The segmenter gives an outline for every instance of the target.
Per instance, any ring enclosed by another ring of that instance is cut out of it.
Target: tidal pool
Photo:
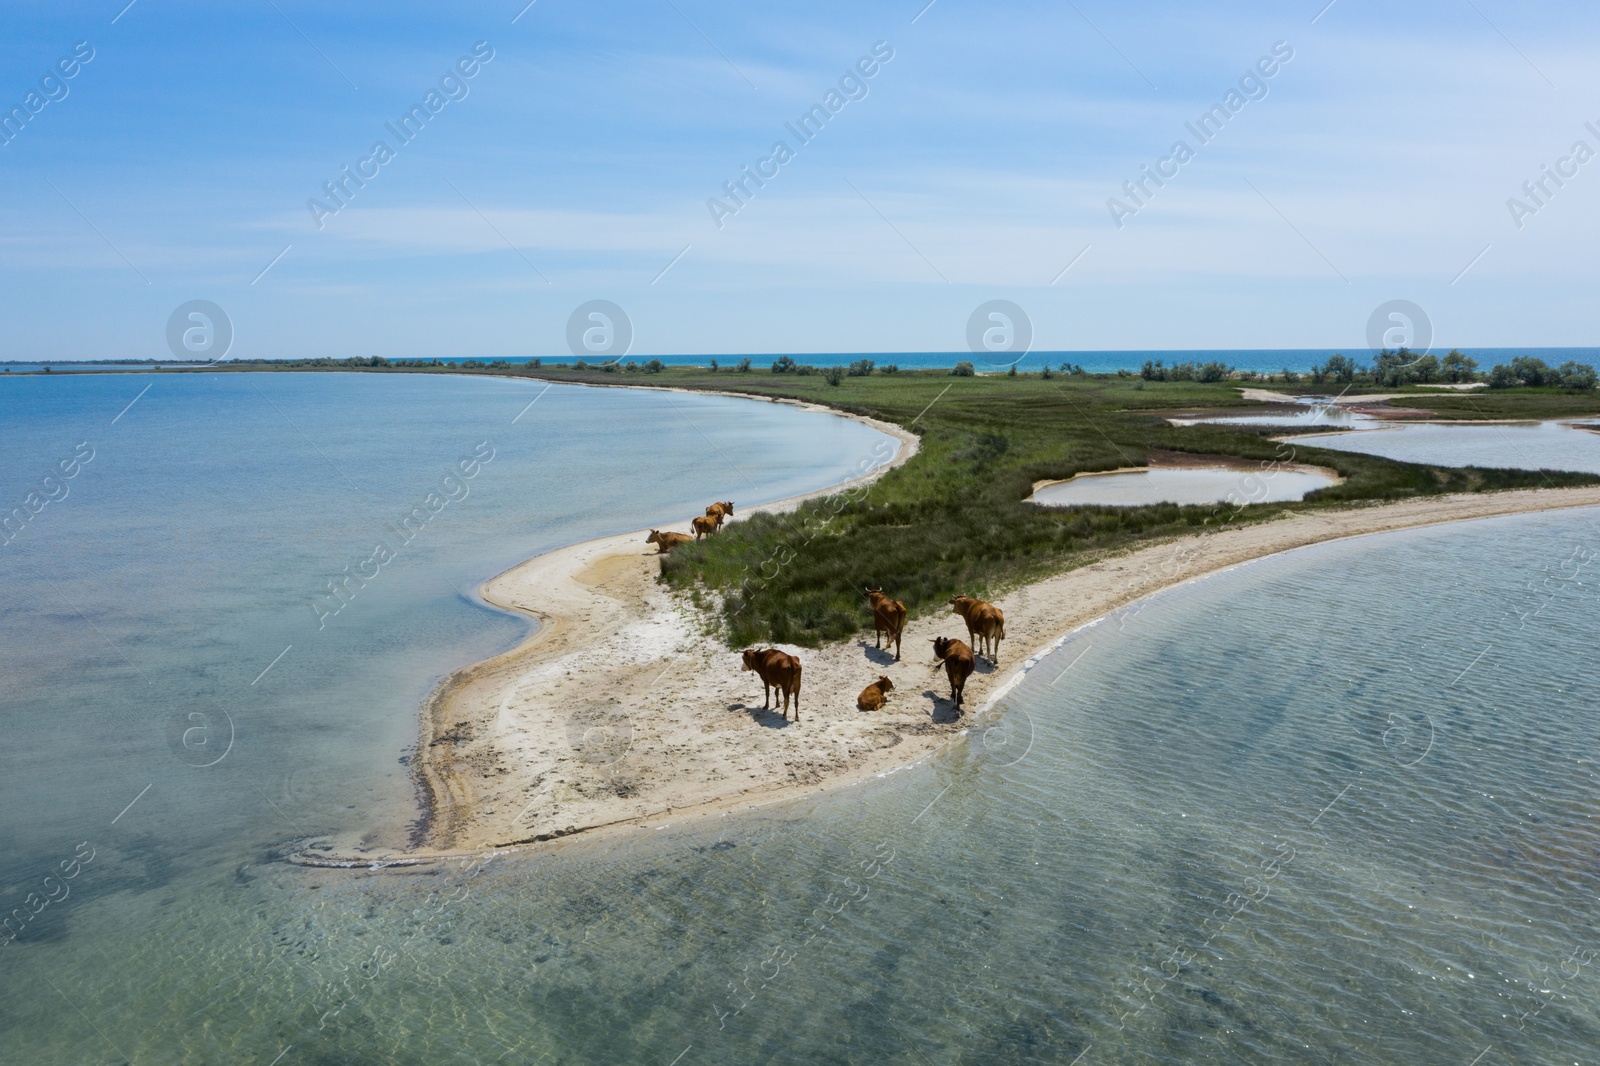
[[[1559,422],[1534,423],[1444,424],[1431,423],[1381,424],[1377,432],[1299,435],[1289,439],[1315,447],[1370,454],[1403,461],[1450,467],[1474,466],[1496,468],[1541,469],[1600,473],[1600,434]]]
[[[1272,472],[1224,467],[1199,467],[1195,468],[1155,468],[1139,471],[1079,475],[1072,479],[1040,486],[1027,501],[1045,506],[1060,507],[1083,505],[1136,506],[1160,503],[1195,505],[1224,502],[1253,503],[1299,500],[1310,492],[1338,483],[1334,476],[1302,469],[1279,469]]]

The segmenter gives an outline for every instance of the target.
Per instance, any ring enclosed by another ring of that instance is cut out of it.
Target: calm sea
[[[872,359],[878,367],[890,364],[909,369],[947,368],[962,360],[972,361],[979,371],[1005,372],[1014,362],[1020,371],[1036,371],[1045,363],[1056,369],[1065,361],[1081,365],[1090,373],[1113,373],[1119,370],[1137,371],[1147,360],[1159,360],[1168,365],[1220,361],[1238,369],[1277,374],[1286,368],[1300,373],[1338,353],[1349,355],[1359,362],[1368,361],[1373,353],[1357,348],[1326,349],[1119,350],[1031,351],[1019,358],[1013,353],[931,352],[800,353],[790,356],[797,362],[819,366],[846,365],[859,359]],[[1462,353],[1476,359],[1483,371],[1519,356],[1530,355],[1556,366],[1568,361],[1600,366],[1600,347],[1563,347],[1559,348],[1463,348]],[[628,361],[642,363],[654,357],[669,365],[705,365],[714,357],[723,367],[735,366],[744,355],[658,355],[646,353],[629,356]],[[54,363],[53,370],[103,370],[109,367]],[[776,357],[771,354],[749,355],[754,366],[768,368]],[[571,362],[577,357],[564,354],[542,356],[544,363]],[[42,370],[45,364],[11,364],[16,372]],[[520,365],[535,357],[511,357],[505,361]],[[610,357],[590,356],[587,361],[594,363]],[[145,365],[121,369],[149,369]],[[1440,356],[1449,349],[1435,348]]]
[[[414,737],[417,700],[444,670],[513,642],[523,629],[460,591],[540,548],[677,515],[701,499],[784,494],[845,476],[880,440],[853,423],[764,404],[665,394],[559,388],[493,380],[279,375],[160,378],[130,409],[138,378],[17,379],[3,386],[3,490],[19,499],[86,441],[95,454],[0,556],[5,579],[4,905],[49,899],[0,953],[0,1061],[24,1063],[1062,1063],[1587,1061],[1600,1034],[1600,825],[1593,816],[1600,732],[1595,587],[1600,515],[1587,511],[1494,520],[1347,541],[1274,557],[1160,594],[1076,634],[949,747],[911,769],[812,799],[680,826],[405,872],[308,871],[279,861],[304,836],[403,822],[412,799],[399,757]],[[495,455],[323,630],[307,600],[486,440]]]

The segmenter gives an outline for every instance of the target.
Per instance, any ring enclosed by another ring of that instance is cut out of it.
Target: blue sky
[[[1432,319],[1438,346],[1596,345],[1600,158],[1583,164],[1517,225],[1506,204],[1583,142],[1600,152],[1599,10],[1593,4],[1459,0],[1393,5],[1361,0],[1225,4],[925,1],[759,5],[683,0],[343,4],[303,0],[12,2],[0,14],[0,108],[19,107],[81,40],[95,51],[0,151],[0,359],[167,357],[166,319],[181,302],[203,298],[224,307],[235,329],[232,357],[562,355],[568,314],[588,299],[614,300],[633,319],[635,354],[961,350],[971,310],[991,298],[1023,306],[1042,349],[1362,347],[1368,315],[1388,299],[1414,300]],[[786,130],[880,42],[894,52],[807,144]],[[387,129],[480,42],[494,52],[407,144]],[[1186,130],[1279,43],[1294,51],[1206,144]],[[719,229],[706,202],[784,139],[794,156]],[[306,202],[383,140],[395,155],[319,228]],[[1106,203],[1183,139],[1195,154],[1119,228]]]

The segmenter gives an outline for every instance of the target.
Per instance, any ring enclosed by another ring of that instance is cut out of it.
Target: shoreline
[[[666,828],[668,824],[759,807],[856,784],[920,763],[959,738],[1033,667],[1076,632],[1157,593],[1250,561],[1320,543],[1464,520],[1600,504],[1600,487],[1461,494],[1315,512],[1291,512],[1266,523],[1165,539],[1107,554],[997,597],[1011,630],[998,667],[982,662],[968,683],[965,715],[953,715],[942,670],[930,669],[926,642],[934,634],[966,637],[961,620],[941,612],[908,620],[904,661],[896,663],[861,638],[813,649],[779,644],[806,664],[800,723],[788,722],[754,702],[761,683],[708,631],[707,612],[687,594],[662,588],[644,530],[602,537],[542,553],[482,583],[478,595],[496,608],[537,619],[540,627],[513,649],[450,673],[421,705],[419,742],[411,766],[422,804],[409,848],[317,842],[291,860],[305,865],[347,867],[409,866],[454,856],[604,834]],[[870,482],[917,454],[919,437],[897,425],[804,401],[723,394],[785,403],[863,422],[902,442],[895,457],[845,482],[741,512],[781,511]],[[856,711],[855,693],[882,673],[897,684],[885,710]]]
[[[1011,636],[1002,646],[1002,665],[971,676],[965,715],[952,719],[940,672],[932,671],[919,647],[933,631],[962,635],[960,620],[944,615],[911,619],[906,626],[908,656],[899,664],[878,664],[865,640],[798,651],[808,668],[802,723],[785,725],[754,703],[753,675],[738,673],[737,654],[687,631],[696,648],[662,647],[643,670],[596,661],[568,690],[603,681],[631,691],[626,674],[644,675],[641,696],[689,710],[658,733],[675,742],[640,751],[627,721],[659,713],[638,707],[599,722],[598,757],[585,760],[582,741],[545,735],[545,749],[567,747],[554,764],[567,773],[601,785],[637,773],[636,756],[655,762],[655,774],[639,788],[574,798],[495,764],[513,752],[509,743],[438,759],[434,742],[465,720],[438,714],[484,681],[527,682],[591,644],[614,619],[592,617],[597,601],[644,592],[631,622],[650,624],[649,592],[670,601],[671,595],[654,587],[654,569],[630,534],[596,539],[536,557],[484,584],[484,596],[498,605],[515,575],[535,576],[540,584],[559,571],[591,597],[589,615],[552,616],[552,630],[567,635],[562,647],[545,647],[538,634],[512,651],[459,671],[440,686],[426,708],[429,733],[417,756],[450,792],[433,792],[441,835],[408,851],[305,857],[314,865],[357,865],[437,858],[611,832],[650,830],[846,787],[919,763],[956,739],[1069,636],[1140,600],[1239,565],[1317,544],[1453,522],[1600,505],[1600,487],[1443,496],[1321,513],[1296,513],[1267,523],[1158,542],[1023,586],[995,600],[1006,612]],[[828,740],[847,749],[823,766],[808,758],[816,748],[760,751],[728,743],[730,732],[761,740],[760,730]],[[854,708],[855,690],[881,672],[901,680],[885,711],[862,713]],[[529,726],[501,693],[474,709],[490,712],[494,735],[509,740],[505,725]],[[718,760],[684,760],[682,749],[701,733],[712,735]],[[626,750],[606,750],[607,722],[628,735]],[[676,619],[655,619],[655,625],[692,622],[683,603],[664,605]],[[546,705],[539,727],[572,717]],[[662,685],[662,663],[666,672],[692,664]],[[533,809],[523,814],[531,783]],[[569,789],[584,782],[561,779]]]
[[[467,812],[481,807],[484,798],[469,776],[473,765],[500,761],[488,753],[456,750],[493,724],[497,715],[485,714],[485,689],[521,679],[507,675],[520,668],[594,647],[594,630],[620,618],[594,619],[595,585],[604,583],[619,561],[637,561],[635,579],[644,574],[654,587],[660,556],[645,541],[648,528],[583,541],[534,556],[483,582],[476,591],[483,601],[508,613],[534,618],[538,628],[513,648],[452,672],[434,688],[420,709],[421,736],[411,766],[422,803],[404,856],[452,854],[483,849],[484,843],[463,847],[458,843],[471,820]],[[761,400],[857,421],[899,442],[894,457],[842,482],[737,511],[734,522],[754,513],[784,513],[807,501],[841,493],[872,482],[913,458],[921,448],[919,435],[896,424],[800,400],[706,390],[690,390],[618,383],[579,387],[643,388]],[[565,714],[568,734],[581,725],[574,751],[585,765],[613,766],[603,738],[586,744],[581,738],[594,731],[615,733],[604,710],[585,715],[581,709]],[[367,864],[367,855],[310,860],[317,865]],[[531,836],[549,839],[569,834],[558,828]],[[659,528],[689,533],[687,521]],[[685,599],[653,587],[660,599]],[[672,605],[681,616],[687,609],[682,602]],[[612,823],[604,821],[582,826],[586,829]]]

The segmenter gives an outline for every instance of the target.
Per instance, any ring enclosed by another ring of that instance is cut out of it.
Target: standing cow
[[[953,638],[938,637],[932,640],[935,657],[944,664],[951,689],[951,698],[959,714],[963,700],[965,683],[976,667],[973,650],[965,643]]]
[[[775,690],[781,695],[784,720],[788,721],[788,710],[791,695],[794,703],[794,721],[799,722],[799,703],[802,675],[802,666],[798,658],[776,649],[748,649],[743,652],[744,670],[758,673],[763,682],[764,690],[763,709],[770,709],[771,692]]]
[[[865,594],[873,613],[875,632],[875,647],[881,647],[884,635],[888,634],[888,640],[894,645],[896,662],[901,658],[900,642],[907,615],[907,609],[903,602],[891,599],[884,595],[881,588],[875,589],[866,588]]]
[[[955,613],[963,617],[969,632],[969,642],[976,637],[980,654],[987,651],[992,663],[998,663],[998,644],[1005,638],[1004,615],[1000,609],[989,603],[971,597],[957,596],[949,601]]]
[[[692,519],[691,524],[694,536],[697,541],[704,537],[710,536],[719,530],[721,517],[700,516]]]
[[[722,502],[715,502],[707,507],[705,513],[709,516],[720,513],[725,519],[734,516],[734,505],[732,501],[724,501]]]

